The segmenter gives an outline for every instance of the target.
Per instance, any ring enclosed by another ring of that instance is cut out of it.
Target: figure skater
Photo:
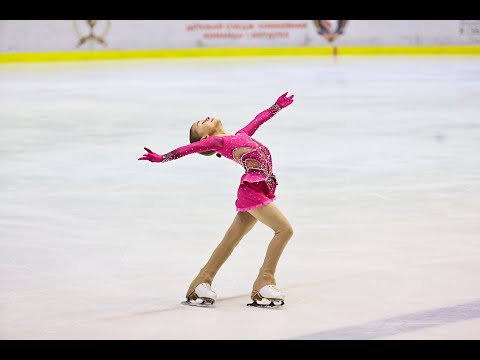
[[[137,160],[148,160],[152,162],[165,163],[193,153],[199,153],[206,156],[215,154],[237,162],[246,170],[241,177],[235,204],[237,213],[231,225],[205,265],[190,285],[186,294],[187,301],[182,303],[193,305],[199,303],[194,300],[201,299],[203,305],[212,305],[217,298],[217,294],[212,290],[211,285],[215,276],[220,268],[231,254],[240,241],[254,226],[259,221],[269,227],[275,232],[268,246],[264,260],[257,277],[253,284],[251,295],[252,303],[247,305],[260,306],[268,306],[257,302],[266,299],[270,300],[269,306],[283,305],[286,296],[276,288],[275,273],[279,259],[287,243],[293,235],[292,225],[274,203],[276,187],[278,183],[272,169],[272,160],[271,155],[267,147],[252,137],[258,128],[282,109],[292,104],[294,95],[287,96],[287,92],[280,96],[272,106],[258,114],[252,121],[232,135],[225,131],[220,119],[210,117],[194,122],[190,129],[190,144],[181,147],[162,155],[156,153],[145,147],[146,153]]]

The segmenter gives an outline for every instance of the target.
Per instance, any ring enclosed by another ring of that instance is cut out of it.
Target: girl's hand
[[[283,94],[277,99],[276,104],[280,106],[282,109],[288,106],[293,103],[294,99],[293,100],[294,95],[292,95],[288,97],[286,96],[288,92],[287,92]]]
[[[163,158],[163,156],[155,153],[146,147],[143,148],[148,152],[141,157],[137,159],[139,160],[148,160],[152,162],[162,162]]]

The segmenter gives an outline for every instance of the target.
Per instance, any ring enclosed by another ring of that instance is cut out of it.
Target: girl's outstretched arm
[[[212,150],[216,151],[222,148],[224,143],[223,141],[223,137],[219,136],[210,136],[203,140],[198,141],[178,148],[167,153],[162,155],[156,153],[145,147],[144,149],[148,152],[137,160],[148,160],[152,162],[160,162],[162,163],[177,159],[190,154],[195,153],[204,152]]]
[[[258,128],[282,109],[288,106],[295,100],[293,99],[294,95],[287,97],[288,91],[280,96],[277,100],[274,105],[258,114],[250,123],[236,133],[242,132],[250,136],[252,136],[256,132]]]

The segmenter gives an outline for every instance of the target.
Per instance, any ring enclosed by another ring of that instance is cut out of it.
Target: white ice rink
[[[309,57],[301,58],[269,58],[191,59],[0,65],[0,339],[480,339],[480,57],[368,57],[346,58]],[[223,236],[235,216],[234,202],[242,168],[232,161],[194,154],[163,165],[137,161],[146,146],[161,154],[187,143],[190,124],[209,115],[222,119],[225,129],[232,134],[269,106],[286,90],[295,95],[296,102],[263,125],[254,136],[270,148],[279,183],[276,204],[293,224],[294,234],[281,259],[276,273],[278,287],[287,295],[284,308],[273,310],[247,307],[251,288],[273,233],[260,222],[243,240],[212,283],[219,298],[213,309],[180,306],[187,288]]]

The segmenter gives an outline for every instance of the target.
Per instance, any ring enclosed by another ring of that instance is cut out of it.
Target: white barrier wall
[[[141,49],[172,49],[218,47],[278,47],[325,46],[329,43],[318,34],[312,20],[0,20],[0,53],[111,49],[118,50]],[[335,45],[375,46],[392,45],[431,45],[480,44],[480,20],[348,20],[344,33],[334,40]],[[328,20],[335,30],[338,20]]]

